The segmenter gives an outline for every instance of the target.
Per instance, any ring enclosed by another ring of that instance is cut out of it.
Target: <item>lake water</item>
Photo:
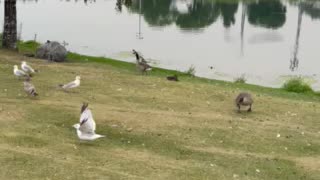
[[[274,87],[279,87],[287,79],[292,76],[301,76],[307,79],[315,89],[320,89],[320,2],[309,3],[305,2],[295,3],[274,0],[245,3],[240,2],[228,3],[216,2],[212,0],[141,0],[141,7],[140,0],[99,0],[93,1],[69,0],[24,0],[18,0],[17,8],[18,16],[18,29],[23,40],[34,39],[36,33],[36,40],[40,42],[51,40],[68,43],[68,50],[90,55],[111,57],[131,62],[135,61],[134,56],[130,53],[132,49],[138,50],[155,66],[177,70],[185,71],[194,64],[198,76],[231,81],[240,76],[245,76],[248,83]],[[0,29],[3,25],[3,0],[0,0]]]

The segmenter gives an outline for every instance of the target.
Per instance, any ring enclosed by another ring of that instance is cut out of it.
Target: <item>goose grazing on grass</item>
[[[73,125],[73,126],[77,131],[78,138],[81,140],[92,141],[99,138],[105,137],[104,135],[100,135],[95,133],[96,127],[95,121],[94,121],[91,110],[88,107],[88,103],[83,103],[81,110],[80,123]]]
[[[14,71],[13,71],[15,76],[16,76],[20,79],[22,77],[29,77],[29,75],[24,72],[25,71],[19,70],[17,65],[14,65]]]
[[[27,94],[32,96],[34,97],[38,96],[38,92],[37,94],[35,87],[34,86],[30,81],[30,77],[27,77],[24,82],[24,89]]]
[[[24,61],[22,61],[21,66],[21,68],[24,72],[29,74],[30,75],[35,73],[35,70]]]
[[[66,90],[78,87],[80,86],[80,81],[81,77],[80,76],[76,76],[76,79],[73,81],[67,84],[63,84],[59,85],[60,87],[66,91]]]
[[[238,112],[240,112],[241,106],[249,106],[248,110],[246,111],[251,112],[252,110],[253,99],[252,96],[248,93],[243,92],[241,93],[237,96],[235,101],[238,108]]]
[[[137,51],[133,50],[133,53],[136,57],[136,64],[137,70],[141,72],[143,75],[144,73],[147,74],[147,71],[151,71],[152,69],[152,67],[145,61],[143,57],[141,57]]]

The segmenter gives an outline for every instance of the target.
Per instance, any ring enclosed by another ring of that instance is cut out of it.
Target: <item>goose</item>
[[[244,92],[241,93],[236,97],[235,102],[238,108],[238,112],[240,112],[241,106],[249,106],[248,110],[246,111],[251,112],[252,110],[253,99],[251,95],[251,94]]]
[[[104,135],[96,134],[95,132],[96,128],[96,124],[93,118],[91,110],[88,107],[88,103],[83,103],[81,110],[80,123],[72,125],[76,129],[78,138],[81,140],[91,141],[95,140],[99,138],[105,137]]]
[[[34,86],[30,81],[30,77],[27,77],[23,83],[24,83],[24,89],[27,94],[33,96],[33,97],[38,96],[38,92],[37,94],[35,87]]]
[[[133,53],[136,57],[136,66],[137,70],[141,72],[142,73],[148,74],[147,73],[147,71],[151,71],[152,69],[152,67],[145,61],[143,57],[141,57],[137,51],[133,50]]]
[[[59,85],[62,89],[66,90],[78,87],[80,86],[80,82],[81,78],[80,76],[76,76],[75,80],[67,84],[61,84]]]
[[[136,56],[136,60],[140,62],[147,63],[147,62],[137,51],[133,49],[133,54]]]

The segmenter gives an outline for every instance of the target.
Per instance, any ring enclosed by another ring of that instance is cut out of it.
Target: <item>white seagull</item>
[[[100,135],[95,133],[96,127],[96,125],[92,115],[91,111],[88,107],[88,104],[86,103],[85,102],[82,106],[81,110],[80,123],[73,125],[73,127],[77,130],[77,134],[79,139],[82,140],[92,141],[99,138],[105,137],[104,135]]]
[[[31,74],[35,73],[35,70],[30,66],[25,62],[27,61],[22,61],[21,68],[24,72]]]
[[[80,86],[80,81],[81,77],[80,76],[76,76],[76,79],[73,81],[67,84],[58,85],[65,90],[75,88],[79,86]]]
[[[17,78],[24,77],[29,77],[28,74],[27,74],[23,71],[18,69],[18,66],[16,65],[14,65],[14,71],[13,71],[15,76],[19,77]]]

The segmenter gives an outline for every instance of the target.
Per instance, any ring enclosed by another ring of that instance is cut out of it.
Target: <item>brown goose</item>
[[[248,110],[246,111],[251,112],[252,110],[253,99],[251,95],[251,94],[244,92],[241,93],[236,97],[235,102],[238,108],[238,112],[240,112],[241,106],[249,106]]]
[[[136,57],[136,66],[137,70],[141,72],[143,74],[145,73],[146,75],[147,71],[151,71],[152,69],[152,67],[147,63],[145,59],[141,56],[140,55],[137,51],[133,50],[133,53]]]

